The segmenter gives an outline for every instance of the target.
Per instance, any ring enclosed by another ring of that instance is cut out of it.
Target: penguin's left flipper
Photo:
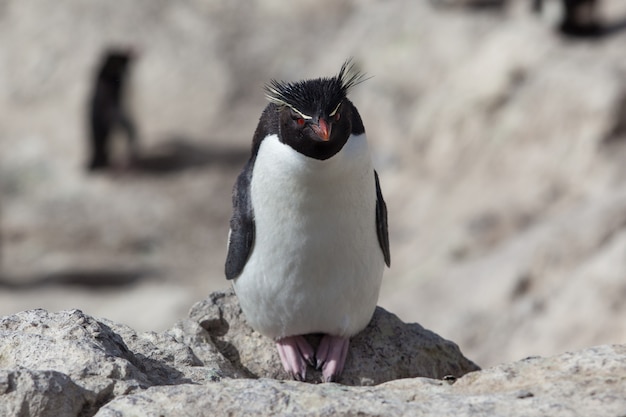
[[[227,257],[225,267],[225,275],[228,280],[233,279],[240,275],[251,253],[254,244],[255,234],[254,214],[251,200],[250,189],[250,185],[252,174],[253,161],[251,159],[246,165],[236,181],[233,191],[233,213],[230,223],[230,228]]]
[[[387,209],[382,193],[377,172],[374,170],[377,200],[376,205],[376,225],[378,238],[384,257],[385,262],[388,267],[390,266],[390,251],[388,231]]]

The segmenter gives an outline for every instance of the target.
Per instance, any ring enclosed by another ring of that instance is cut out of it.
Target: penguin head
[[[326,160],[340,151],[347,141],[352,131],[353,114],[356,110],[351,102],[346,98],[350,88],[363,81],[364,75],[354,69],[353,63],[349,60],[344,63],[336,76],[328,78],[320,78],[295,82],[285,82],[273,80],[266,86],[266,97],[277,106],[279,114],[279,139],[297,151],[309,157],[321,160]]]
[[[100,69],[97,77],[102,80],[106,80],[112,83],[121,84],[128,74],[128,71],[135,57],[135,52],[129,48],[112,48],[103,53]]]

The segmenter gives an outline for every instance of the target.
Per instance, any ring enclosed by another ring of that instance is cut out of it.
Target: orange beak
[[[313,124],[312,127],[313,131],[319,136],[322,141],[326,142],[329,140],[330,134],[330,127],[326,121],[324,119],[320,118],[318,123],[317,125]]]

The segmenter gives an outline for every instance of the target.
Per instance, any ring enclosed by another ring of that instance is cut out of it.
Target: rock
[[[281,415],[326,416],[336,415],[385,416],[418,415],[458,416],[498,415],[519,416],[620,415],[626,408],[626,345],[606,345],[547,358],[536,357],[479,371],[477,366],[463,356],[455,345],[416,324],[405,324],[383,309],[378,309],[371,324],[354,339],[343,382],[357,385],[378,384],[373,386],[350,386],[333,383],[319,385],[285,380],[272,342],[247,327],[232,291],[215,293],[191,309],[189,317],[163,333],[138,333],[129,327],[89,316],[78,310],[50,313],[39,308],[0,318],[0,415],[37,417],[58,416],[103,417],[192,415],[196,416]]]
[[[78,310],[73,310],[51,313],[40,309],[23,312],[0,319],[0,369],[9,370],[0,381],[7,381],[5,393],[18,392],[12,396],[16,409],[40,403],[36,398],[59,395],[72,395],[72,403],[84,404],[80,408],[86,410],[95,409],[117,396],[155,385],[166,385],[186,383],[203,383],[218,380],[225,376],[234,377],[242,376],[217,351],[208,338],[203,338],[204,331],[192,322],[182,322],[172,329],[161,334],[151,333],[138,334],[128,327],[105,320],[97,320]],[[31,415],[49,415],[42,411]],[[48,409],[44,401],[41,410]],[[65,387],[71,387],[67,393]]]
[[[180,415],[209,416],[269,415],[276,416],[329,416],[340,415],[377,416],[433,415],[442,416],[483,416],[490,415],[523,416],[622,415],[626,407],[626,346],[610,346],[606,345],[572,353],[568,353],[549,358],[532,358],[468,374],[452,384],[443,381],[424,378],[402,379],[371,387],[347,387],[335,384],[323,384],[315,385],[266,379],[252,380],[225,380],[219,383],[201,386],[188,384],[164,387],[154,387],[141,392],[118,398],[101,408],[95,416],[102,417]]]
[[[173,390],[169,395],[178,395],[176,386],[208,386],[225,379],[266,378],[290,379],[283,371],[273,342],[253,331],[245,322],[234,293],[230,291],[213,293],[207,300],[198,303],[191,309],[190,318],[179,322],[173,328],[161,333],[149,332],[139,334],[129,327],[104,319],[96,319],[78,310],[51,313],[41,309],[25,311],[0,319],[0,398],[2,415],[20,415],[28,409],[28,416],[71,415],[82,416],[93,415],[101,406],[118,397],[141,392],[152,387],[166,386]],[[353,339],[343,383],[353,385],[372,385],[391,380],[418,376],[436,378],[452,375],[457,378],[479,368],[463,356],[457,346],[416,324],[404,324],[396,316],[379,308],[369,326]],[[310,371],[310,381],[319,381],[320,373]]]
[[[468,372],[479,370],[477,366],[462,355],[457,345],[416,324],[405,324],[394,315],[378,307],[371,322],[365,330],[352,339],[345,369],[340,381],[344,385],[374,385],[399,378],[424,377],[440,379],[447,375],[459,377]],[[190,318],[208,331],[212,340],[222,354],[252,377],[288,380],[292,378],[283,370],[274,342],[252,330],[246,323],[233,290],[223,292],[215,292],[207,299],[194,305],[190,312]],[[322,373],[309,367],[307,374],[307,381],[320,381]],[[319,337],[309,337],[309,341],[315,346],[319,343]]]
[[[56,371],[43,371],[23,369],[16,369],[12,370],[0,370],[0,416],[80,416],[93,415],[97,410],[98,403],[95,393],[81,387],[72,381],[71,377]]]

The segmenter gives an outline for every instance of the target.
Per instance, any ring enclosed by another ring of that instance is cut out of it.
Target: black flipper
[[[233,213],[230,223],[230,232],[226,262],[225,267],[225,275],[228,280],[233,279],[240,275],[251,253],[252,247],[254,243],[255,231],[254,217],[250,192],[250,186],[253,164],[253,160],[250,160],[246,165],[237,180],[233,189]]]
[[[385,262],[388,267],[390,266],[390,252],[388,230],[387,209],[382,193],[377,172],[374,171],[375,176],[376,192],[377,199],[376,206],[376,227],[378,239],[383,253]]]
[[[262,141],[269,135],[278,133],[278,107],[271,102],[265,109],[260,119],[253,137],[251,158],[244,167],[237,180],[233,189],[233,213],[230,223],[230,235],[225,266],[225,275],[228,280],[238,277],[243,270],[253,248],[255,237],[254,211],[252,206],[250,185],[256,156]]]

